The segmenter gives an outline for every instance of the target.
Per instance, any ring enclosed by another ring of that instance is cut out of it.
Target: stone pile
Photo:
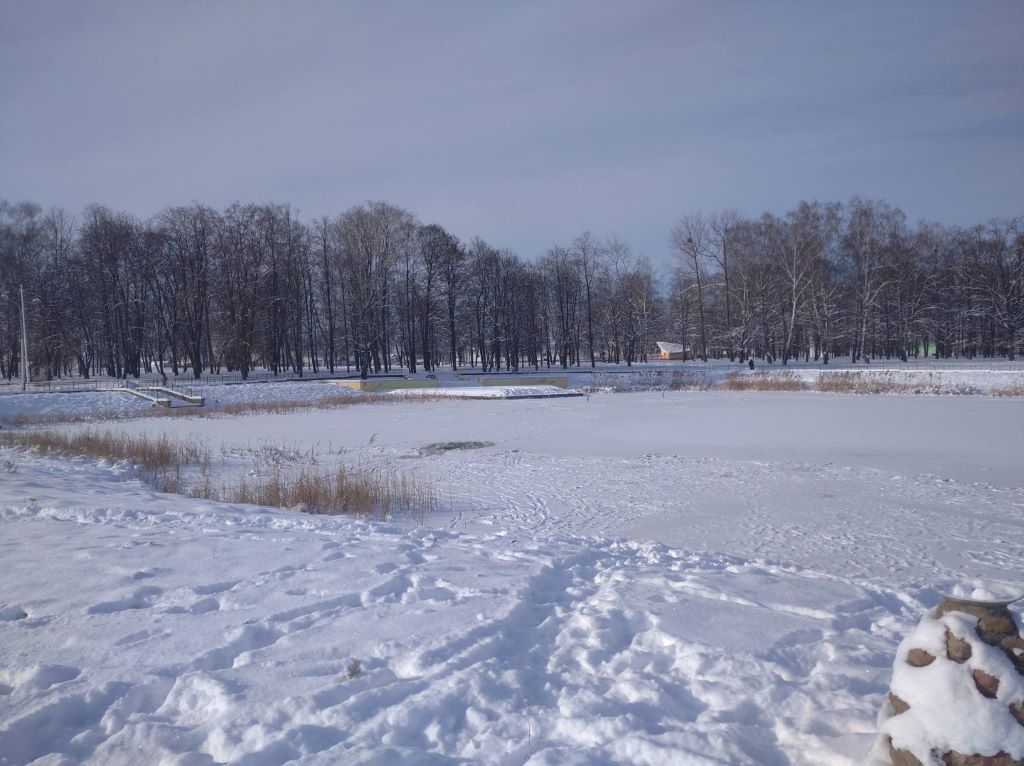
[[[890,694],[882,714],[881,730],[882,744],[893,766],[1024,766],[1024,642],[1007,602],[989,602],[947,597],[903,642],[897,653]]]

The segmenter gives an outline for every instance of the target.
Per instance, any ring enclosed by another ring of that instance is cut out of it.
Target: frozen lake
[[[1024,554],[1020,522],[1024,498],[1024,400],[980,397],[854,396],[787,393],[668,392],[597,395],[575,399],[484,402],[458,401],[411,402],[238,418],[144,420],[114,425],[134,431],[163,432],[233,450],[271,444],[355,463],[390,461],[399,469],[419,471],[435,480],[454,510],[436,523],[468,530],[507,528],[538,534],[557,532],[631,537],[687,547],[794,561],[832,571],[870,571],[880,565],[909,578],[991,573]],[[418,452],[425,444],[448,441],[490,442],[489,448],[425,455]]]
[[[365,446],[372,436],[378,446],[409,450],[427,442],[462,439],[494,441],[494,451],[520,450],[534,455],[627,458],[649,455],[782,462],[832,463],[1015,487],[1024,485],[1024,398],[900,396],[857,396],[796,393],[658,392],[608,395],[543,402],[529,400],[489,403],[458,401],[411,403],[231,419],[146,420],[117,427],[197,436],[215,442],[272,440],[306,448],[327,445],[355,448]]]

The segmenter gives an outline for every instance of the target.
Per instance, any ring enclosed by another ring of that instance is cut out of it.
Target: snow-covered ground
[[[1,624],[0,763],[24,763],[57,752],[47,763],[380,763],[488,762],[493,763],[856,763],[871,743],[876,710],[899,629],[931,594],[885,590],[788,565],[682,551],[656,544],[569,537],[530,541],[506,532],[487,536],[230,508],[157,495],[107,468],[34,459],[4,484],[5,622]]]
[[[209,405],[222,405],[284,401],[306,401],[315,402],[319,399],[356,394],[353,390],[325,381],[290,381],[242,384],[225,384],[183,386],[182,389],[196,396],[203,396]]]
[[[18,419],[42,419],[93,420],[145,414],[153,409],[153,404],[123,391],[105,390],[100,391],[0,393],[0,424]],[[308,402],[311,406],[324,399],[360,395],[358,391],[326,381],[311,380],[237,384],[207,384],[178,387],[181,392],[204,397],[207,411],[228,405],[247,404],[266,404],[278,402]],[[548,385],[532,385],[524,378],[524,385],[512,386],[473,385],[460,381],[453,376],[446,376],[441,388],[401,389],[390,392],[397,397],[407,397],[493,399],[539,398],[551,396],[567,396],[567,390]],[[171,398],[172,406],[181,404],[178,400]]]
[[[39,763],[484,763],[860,764],[868,757],[899,641],[955,582],[974,577],[1020,586],[1024,546],[1024,399],[841,396],[773,393],[665,392],[519,401],[426,401],[234,418],[120,421],[108,427],[203,440],[220,456],[218,471],[240,470],[245,456],[269,444],[328,461],[382,463],[434,479],[447,506],[422,528],[407,518],[384,524],[223,505],[156,493],[132,478],[125,466],[6,453],[16,471],[0,475],[0,555],[4,568],[0,613],[0,764]],[[463,440],[493,445],[445,452],[420,449],[430,443]]]
[[[0,393],[0,422],[17,417],[48,416],[66,416],[69,420],[145,413],[154,407],[151,403],[119,390],[100,391]],[[319,399],[356,394],[350,389],[320,380],[293,382],[289,381],[243,384],[226,384],[181,386],[179,390],[197,396],[204,396],[209,407],[246,403],[261,403],[287,401],[307,401],[313,404]]]
[[[123,392],[113,391],[79,391],[64,393],[0,393],[0,425],[17,417],[59,416],[75,419],[99,414],[113,416],[144,413],[153,407],[152,403]]]

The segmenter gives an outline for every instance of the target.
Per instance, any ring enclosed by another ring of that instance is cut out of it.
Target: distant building
[[[688,358],[690,354],[689,347],[676,343],[657,341],[656,344],[659,349],[659,358],[663,360],[684,360]]]

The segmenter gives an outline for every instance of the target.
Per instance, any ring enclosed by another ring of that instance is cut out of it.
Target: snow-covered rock
[[[963,766],[1019,766],[1024,763],[1024,641],[1006,604],[949,598],[922,619],[919,625],[900,643],[894,666],[890,695],[882,709],[878,757],[888,757],[895,766],[930,766],[941,764]],[[991,595],[991,591],[974,589],[971,595]]]

